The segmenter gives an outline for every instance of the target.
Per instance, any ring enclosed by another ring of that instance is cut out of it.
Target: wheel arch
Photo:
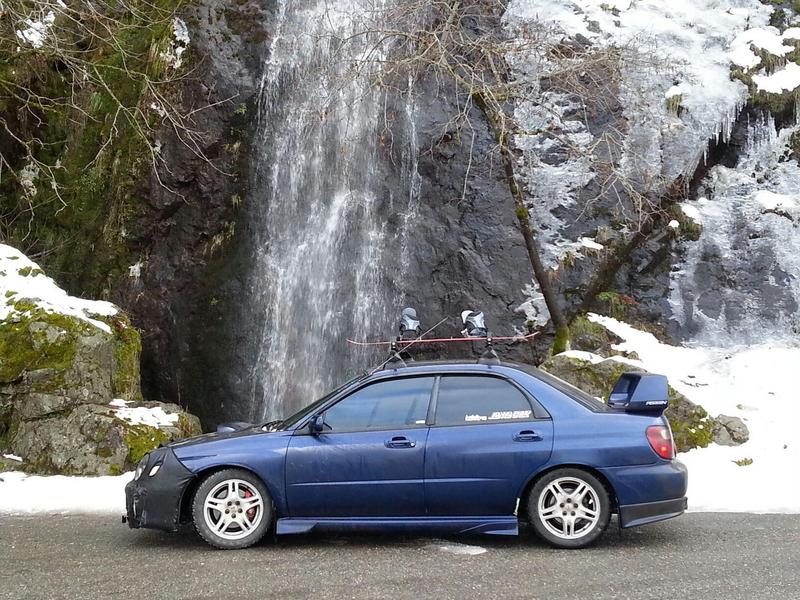
[[[194,477],[183,493],[180,506],[180,523],[190,523],[192,520],[192,503],[196,491],[203,481],[212,475],[218,472],[230,469],[236,469],[246,471],[262,482],[269,492],[271,499],[274,514],[276,519],[278,518],[278,513],[275,501],[275,491],[273,486],[251,468],[240,464],[221,464],[206,467],[195,473]]]
[[[549,466],[537,472],[529,478],[523,487],[519,497],[519,503],[518,518],[528,521],[528,505],[527,498],[533,486],[543,477],[550,473],[559,469],[575,469],[584,471],[596,477],[604,486],[611,502],[611,510],[612,514],[618,512],[618,501],[615,489],[607,477],[600,471],[596,468],[589,465],[577,463],[563,463]]]

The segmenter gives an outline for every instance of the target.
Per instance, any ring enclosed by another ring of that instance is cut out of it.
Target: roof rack
[[[483,312],[479,311],[466,310],[461,313],[461,318],[464,328],[461,332],[463,337],[439,338],[429,338],[425,337],[449,318],[445,317],[427,331],[421,334],[421,326],[415,309],[409,307],[402,310],[399,326],[399,335],[392,341],[364,341],[346,340],[349,344],[359,346],[389,346],[389,354],[386,360],[378,366],[375,370],[392,363],[393,368],[404,367],[415,359],[408,350],[413,346],[428,344],[473,342],[485,342],[486,346],[476,361],[482,364],[499,364],[500,360],[494,348],[494,341],[523,341],[532,339],[538,333],[533,333],[526,335],[504,336],[493,336],[486,326]]]

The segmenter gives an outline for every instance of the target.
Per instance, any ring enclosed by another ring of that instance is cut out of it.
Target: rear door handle
[[[526,442],[531,441],[542,441],[542,436],[532,430],[523,430],[513,436],[514,441]]]
[[[408,439],[404,436],[396,436],[385,442],[385,446],[388,448],[415,448],[415,442]]]

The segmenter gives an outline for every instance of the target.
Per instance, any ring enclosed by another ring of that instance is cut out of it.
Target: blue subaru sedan
[[[532,366],[501,362],[491,364],[450,361],[391,366],[355,379],[283,421],[258,425],[245,424],[163,446],[143,458],[126,490],[127,514],[123,519],[131,526],[176,531],[182,523],[192,523],[200,536],[217,549],[243,548],[258,542],[270,529],[281,535],[324,530],[518,534],[520,522],[528,522],[547,543],[560,548],[580,548],[594,542],[608,526],[612,513],[617,513],[620,527],[632,527],[678,516],[686,510],[687,470],[677,459],[669,425],[663,414],[668,396],[667,380],[659,375],[623,374],[607,404]]]

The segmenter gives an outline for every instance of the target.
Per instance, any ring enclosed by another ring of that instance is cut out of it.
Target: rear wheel
[[[609,524],[611,508],[609,495],[602,483],[594,475],[579,469],[565,468],[552,471],[538,480],[531,490],[528,500],[528,513],[530,521],[539,536],[555,547],[564,548],[580,548],[595,542]]]
[[[248,547],[259,541],[271,526],[273,517],[272,500],[266,487],[260,479],[248,471],[237,469],[228,469],[212,474],[201,483],[195,492],[192,512],[195,529],[202,538],[212,546],[222,549],[236,549]]]

